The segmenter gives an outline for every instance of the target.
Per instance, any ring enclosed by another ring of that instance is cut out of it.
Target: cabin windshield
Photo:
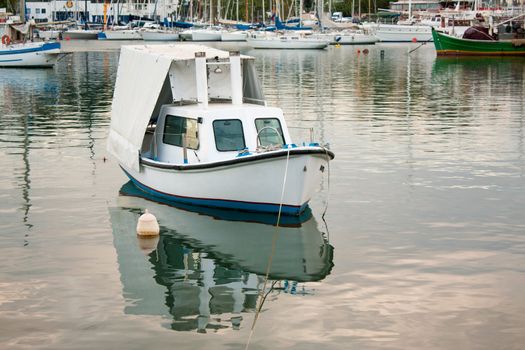
[[[242,122],[237,119],[229,119],[227,120],[215,120],[213,123],[213,128],[215,139],[216,147],[218,151],[237,151],[245,149],[246,147],[243,130]]]
[[[258,135],[258,141],[261,146],[278,145],[284,145],[284,140],[283,133],[281,128],[280,121],[276,118],[259,118],[255,120],[255,123]]]
[[[186,135],[186,148],[197,150],[199,148],[198,131],[198,125],[197,120],[193,119],[170,115],[166,115],[163,138],[163,143],[176,146],[183,147],[183,136]]]

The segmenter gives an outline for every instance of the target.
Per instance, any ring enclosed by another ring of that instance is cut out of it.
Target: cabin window
[[[283,133],[281,128],[280,121],[276,118],[261,118],[255,120],[255,123],[258,135],[258,141],[261,146],[276,145],[284,145],[284,140]]]
[[[183,135],[186,134],[186,147],[190,149],[198,149],[199,145],[198,134],[198,124],[196,119],[185,118],[177,116],[167,115],[165,120],[165,124],[163,138],[163,143],[176,146],[183,147]]]
[[[216,147],[218,151],[237,151],[241,150],[245,148],[245,142],[242,123],[240,120],[234,119],[229,120],[215,120],[213,123],[213,128],[215,137]]]

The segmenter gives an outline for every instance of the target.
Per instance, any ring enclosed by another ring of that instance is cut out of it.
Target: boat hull
[[[60,50],[60,43],[50,42],[52,43],[45,42],[47,43],[36,43],[13,45],[6,47],[0,48],[0,67],[53,67],[57,61]]]
[[[434,30],[432,32],[434,39],[434,43],[436,50],[438,56],[525,56],[525,42],[521,41],[504,41],[474,40],[458,38],[441,33]]]
[[[237,41],[246,41],[247,35],[247,33],[245,32],[222,32],[221,35],[221,41],[226,41],[230,42]]]
[[[346,45],[369,44],[375,44],[378,40],[378,39],[375,35],[361,34],[341,34],[339,35],[335,35],[335,43],[337,44]]]
[[[66,31],[62,34],[64,39],[69,40],[67,39],[80,40],[97,40],[98,35],[98,31],[90,30],[87,31],[83,30],[72,30],[70,31]]]
[[[151,32],[145,31],[141,33],[141,34],[144,41],[178,41],[179,39],[179,34],[174,32]]]
[[[173,169],[168,169],[157,166],[154,162],[143,160],[139,172],[120,166],[137,187],[149,194],[171,201],[195,205],[258,212],[278,213],[280,209],[283,181],[286,168],[288,163],[286,184],[282,204],[281,213],[288,215],[300,215],[313,195],[321,181],[330,156],[321,149],[316,152],[312,153],[297,151],[288,156],[288,152],[284,151],[268,153],[263,156],[246,156],[232,160],[229,164],[204,166],[200,165],[190,170],[183,166]]]
[[[382,42],[428,42],[433,40],[432,34],[430,26],[420,26],[398,25],[379,25],[375,32],[376,37]]]
[[[195,30],[196,31],[192,31],[192,33],[191,40],[196,42],[209,41],[221,41],[221,32],[219,31]]]
[[[46,31],[40,31],[38,32],[38,36],[40,39],[47,40],[56,40],[60,38],[60,33],[61,35],[62,31],[56,30],[50,30]]]
[[[113,31],[107,31],[99,34],[98,37],[99,40],[141,40],[142,38],[141,34],[137,31],[133,30],[117,30]]]
[[[325,40],[310,39],[296,40],[281,40],[277,38],[261,39],[256,39],[248,38],[247,41],[250,46],[255,49],[324,49],[329,45],[329,41]]]

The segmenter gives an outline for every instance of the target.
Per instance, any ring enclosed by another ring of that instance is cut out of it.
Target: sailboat
[[[248,45],[255,49],[325,49],[330,43],[330,39],[324,36],[320,37],[311,35],[305,35],[304,33],[296,32],[287,32],[283,33],[273,32],[253,32],[248,36],[247,41]]]
[[[409,17],[408,24],[403,24],[399,23],[395,24],[387,24],[381,23],[373,24],[369,24],[369,27],[381,42],[429,42],[433,40],[431,29],[431,26],[412,23],[412,1],[409,0],[408,19]]]

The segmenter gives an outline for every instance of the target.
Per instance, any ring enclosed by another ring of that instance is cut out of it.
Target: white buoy
[[[154,236],[159,235],[160,230],[159,225],[155,216],[148,212],[147,208],[144,214],[140,216],[137,225],[137,234],[140,236]]]

